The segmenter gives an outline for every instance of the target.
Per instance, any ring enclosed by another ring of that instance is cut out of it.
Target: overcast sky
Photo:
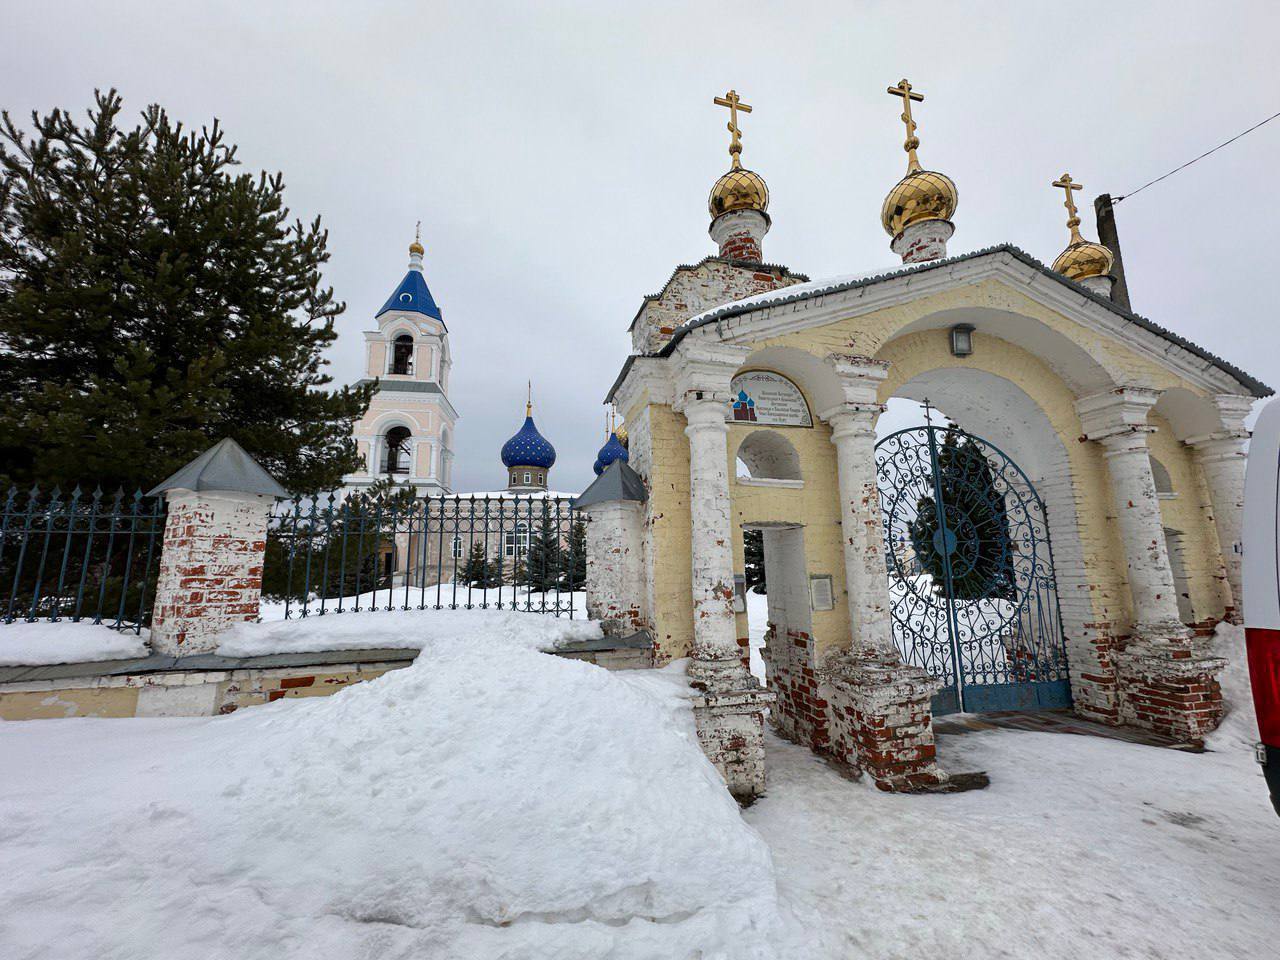
[[[449,325],[454,361],[451,398],[460,412],[454,485],[461,490],[502,486],[498,449],[522,419],[525,379],[533,379],[537,424],[560,451],[552,486],[580,491],[602,439],[602,399],[629,349],[626,327],[644,295],[660,289],[674,267],[711,253],[705,195],[728,163],[725,113],[710,100],[733,86],[756,110],[743,120],[746,164],[766,177],[772,194],[765,258],[818,278],[895,263],[878,220],[880,201],[905,170],[899,107],[884,91],[904,75],[927,97],[916,109],[923,165],[950,174],[961,192],[951,254],[1009,241],[1050,263],[1066,241],[1061,194],[1047,185],[1065,170],[1084,183],[1084,233],[1095,238],[1091,199],[1099,193],[1123,194],[1280,109],[1280,75],[1275,52],[1280,3],[1252,3],[715,3],[250,3],[4,2],[0,37],[0,105],[20,115],[57,106],[83,110],[96,87],[118,87],[131,111],[157,101],[189,125],[220,119],[246,167],[284,171],[289,205],[305,219],[322,215],[334,255],[326,278],[348,305],[330,370],[340,382],[362,374],[362,331],[403,274],[415,220],[422,219],[427,279]],[[1280,120],[1117,207],[1133,308],[1273,384],[1280,383],[1280,327],[1275,308],[1280,128]]]

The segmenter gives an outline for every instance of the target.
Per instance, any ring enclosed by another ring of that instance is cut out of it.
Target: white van
[[[1280,397],[1270,401],[1263,410],[1253,431],[1247,462],[1243,530],[1243,611],[1250,676],[1261,741],[1257,749],[1274,807],[1280,814]]]

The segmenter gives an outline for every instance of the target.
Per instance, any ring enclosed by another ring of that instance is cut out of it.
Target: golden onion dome
[[[739,210],[755,210],[763,213],[767,211],[769,199],[769,192],[764,179],[753,171],[736,166],[716,181],[712,188],[708,203],[710,215],[714,219],[723,214]]]
[[[958,193],[954,182],[947,176],[937,172],[917,169],[909,173],[893,187],[885,199],[882,209],[882,225],[890,237],[897,237],[908,225],[927,220],[950,220],[954,215],[958,201]]]
[[[1075,281],[1109,274],[1112,267],[1114,258],[1112,253],[1106,246],[1088,241],[1082,240],[1070,245],[1059,255],[1052,265],[1052,269]]]
[[[409,250],[410,254],[422,255],[426,252],[424,247],[417,239],[410,245]]]

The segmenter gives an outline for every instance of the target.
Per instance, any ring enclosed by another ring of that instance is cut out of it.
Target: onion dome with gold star
[[[593,467],[594,472],[598,477],[609,465],[618,460],[629,461],[629,453],[623,441],[625,433],[615,420],[614,416],[611,411],[606,417],[606,428],[607,438],[605,444],[599,451]]]
[[[1074,191],[1083,188],[1083,184],[1073,182],[1070,174],[1064,173],[1060,179],[1051,184],[1055,187],[1062,188],[1066,194],[1065,206],[1069,214],[1067,225],[1070,232],[1069,244],[1054,261],[1052,269],[1070,279],[1078,282],[1095,278],[1108,276],[1113,266],[1114,257],[1111,251],[1104,245],[1085,240],[1079,230],[1080,220],[1073,196]]]
[[[882,206],[882,226],[891,237],[898,237],[909,225],[928,220],[951,220],[958,205],[958,191],[953,181],[943,173],[922,169],[916,151],[920,141],[915,135],[916,125],[911,115],[911,101],[923,101],[923,95],[913,92],[910,82],[903,78],[897,87],[889,87],[886,92],[903,100],[904,110],[901,118],[906,126],[907,134],[903,149],[908,153],[908,172],[889,192]]]
[[[507,468],[520,467],[535,467],[543,469],[550,469],[556,461],[556,452],[553,446],[538,430],[532,417],[531,384],[530,395],[526,405],[526,418],[520,430],[503,445],[500,452],[501,461]]]
[[[742,167],[740,157],[742,151],[741,134],[737,116],[739,112],[751,113],[752,107],[743,102],[733,89],[724,96],[714,98],[714,104],[729,108],[731,116],[728,127],[731,137],[729,152],[731,156],[731,169],[719,178],[712,187],[708,202],[709,212],[713,220],[723,214],[740,210],[754,210],[766,215],[769,202],[769,191],[763,178],[753,171]]]

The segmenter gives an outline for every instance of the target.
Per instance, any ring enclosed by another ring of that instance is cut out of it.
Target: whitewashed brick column
[[[1253,397],[1220,394],[1214,401],[1222,421],[1223,429],[1206,435],[1190,437],[1185,442],[1193,448],[1205,480],[1222,554],[1222,559],[1231,595],[1229,619],[1239,623],[1242,612],[1242,554],[1241,550],[1246,447],[1249,434],[1244,425],[1245,418],[1252,410]]]
[[[1138,388],[1120,388],[1110,393],[1082,399],[1076,405],[1087,437],[1103,444],[1128,566],[1128,577],[1133,606],[1133,635],[1115,656],[1121,721],[1191,743],[1199,743],[1221,720],[1223,706],[1218,677],[1226,662],[1208,655],[1207,644],[1197,639],[1180,620],[1147,443],[1147,413],[1157,397],[1155,391]]]
[[[883,524],[875,466],[875,425],[883,408],[877,401],[878,388],[887,375],[887,365],[865,357],[831,356],[826,360],[837,372],[845,402],[819,415],[833,427],[831,439],[836,448],[844,559],[852,641],[846,650],[823,659],[821,693],[827,705],[829,752],[842,762],[862,769],[883,790],[946,790],[949,777],[937,766],[930,700],[942,684],[918,667],[903,663],[892,641],[887,568],[885,563]]]
[[[649,627],[645,606],[645,581],[642,552],[644,502],[619,500],[593,504],[580,509],[590,517],[586,527],[586,584],[588,617],[600,622],[606,635],[624,637]]]
[[[884,551],[884,534],[875,463],[876,423],[884,408],[877,400],[879,387],[888,375],[887,365],[867,357],[828,357],[839,378],[845,402],[820,414],[832,427],[831,442],[836,446],[845,574],[851,629],[851,652],[858,660],[894,664],[901,662],[891,636],[890,601]]]
[[[1099,439],[1104,448],[1127,562],[1128,577],[1133,608],[1134,630],[1139,636],[1164,638],[1181,636],[1187,632],[1179,617],[1174,579],[1168,554],[1159,502],[1151,469],[1147,435],[1153,428],[1140,428],[1130,432],[1113,435]]]
[[[713,692],[742,688],[748,679],[736,637],[736,623],[733,605],[733,559],[729,485],[727,465],[727,393],[700,391],[685,397],[681,408],[688,422],[686,429],[690,447],[690,491],[692,582],[694,630],[692,660],[689,672],[691,681]]]
[[[1087,437],[1103,445],[1126,557],[1135,631],[1140,637],[1157,638],[1184,637],[1188,632],[1180,621],[1176,599],[1176,589],[1167,550],[1161,513],[1151,466],[1147,435],[1155,430],[1147,424],[1148,413],[1158,397],[1156,391],[1130,387],[1083,399],[1076,404]]]
[[[884,408],[879,404],[848,404],[823,416],[832,426],[831,442],[836,445],[845,574],[851,627],[852,651],[858,659],[897,663],[900,658],[892,641],[890,621],[890,600],[886,570],[882,513],[879,498],[874,455],[876,422]]]
[[[233,624],[258,618],[267,525],[274,497],[262,494],[171,489],[166,492],[168,508],[151,631],[152,651],[171,656],[186,656],[214,652],[220,634]]]

